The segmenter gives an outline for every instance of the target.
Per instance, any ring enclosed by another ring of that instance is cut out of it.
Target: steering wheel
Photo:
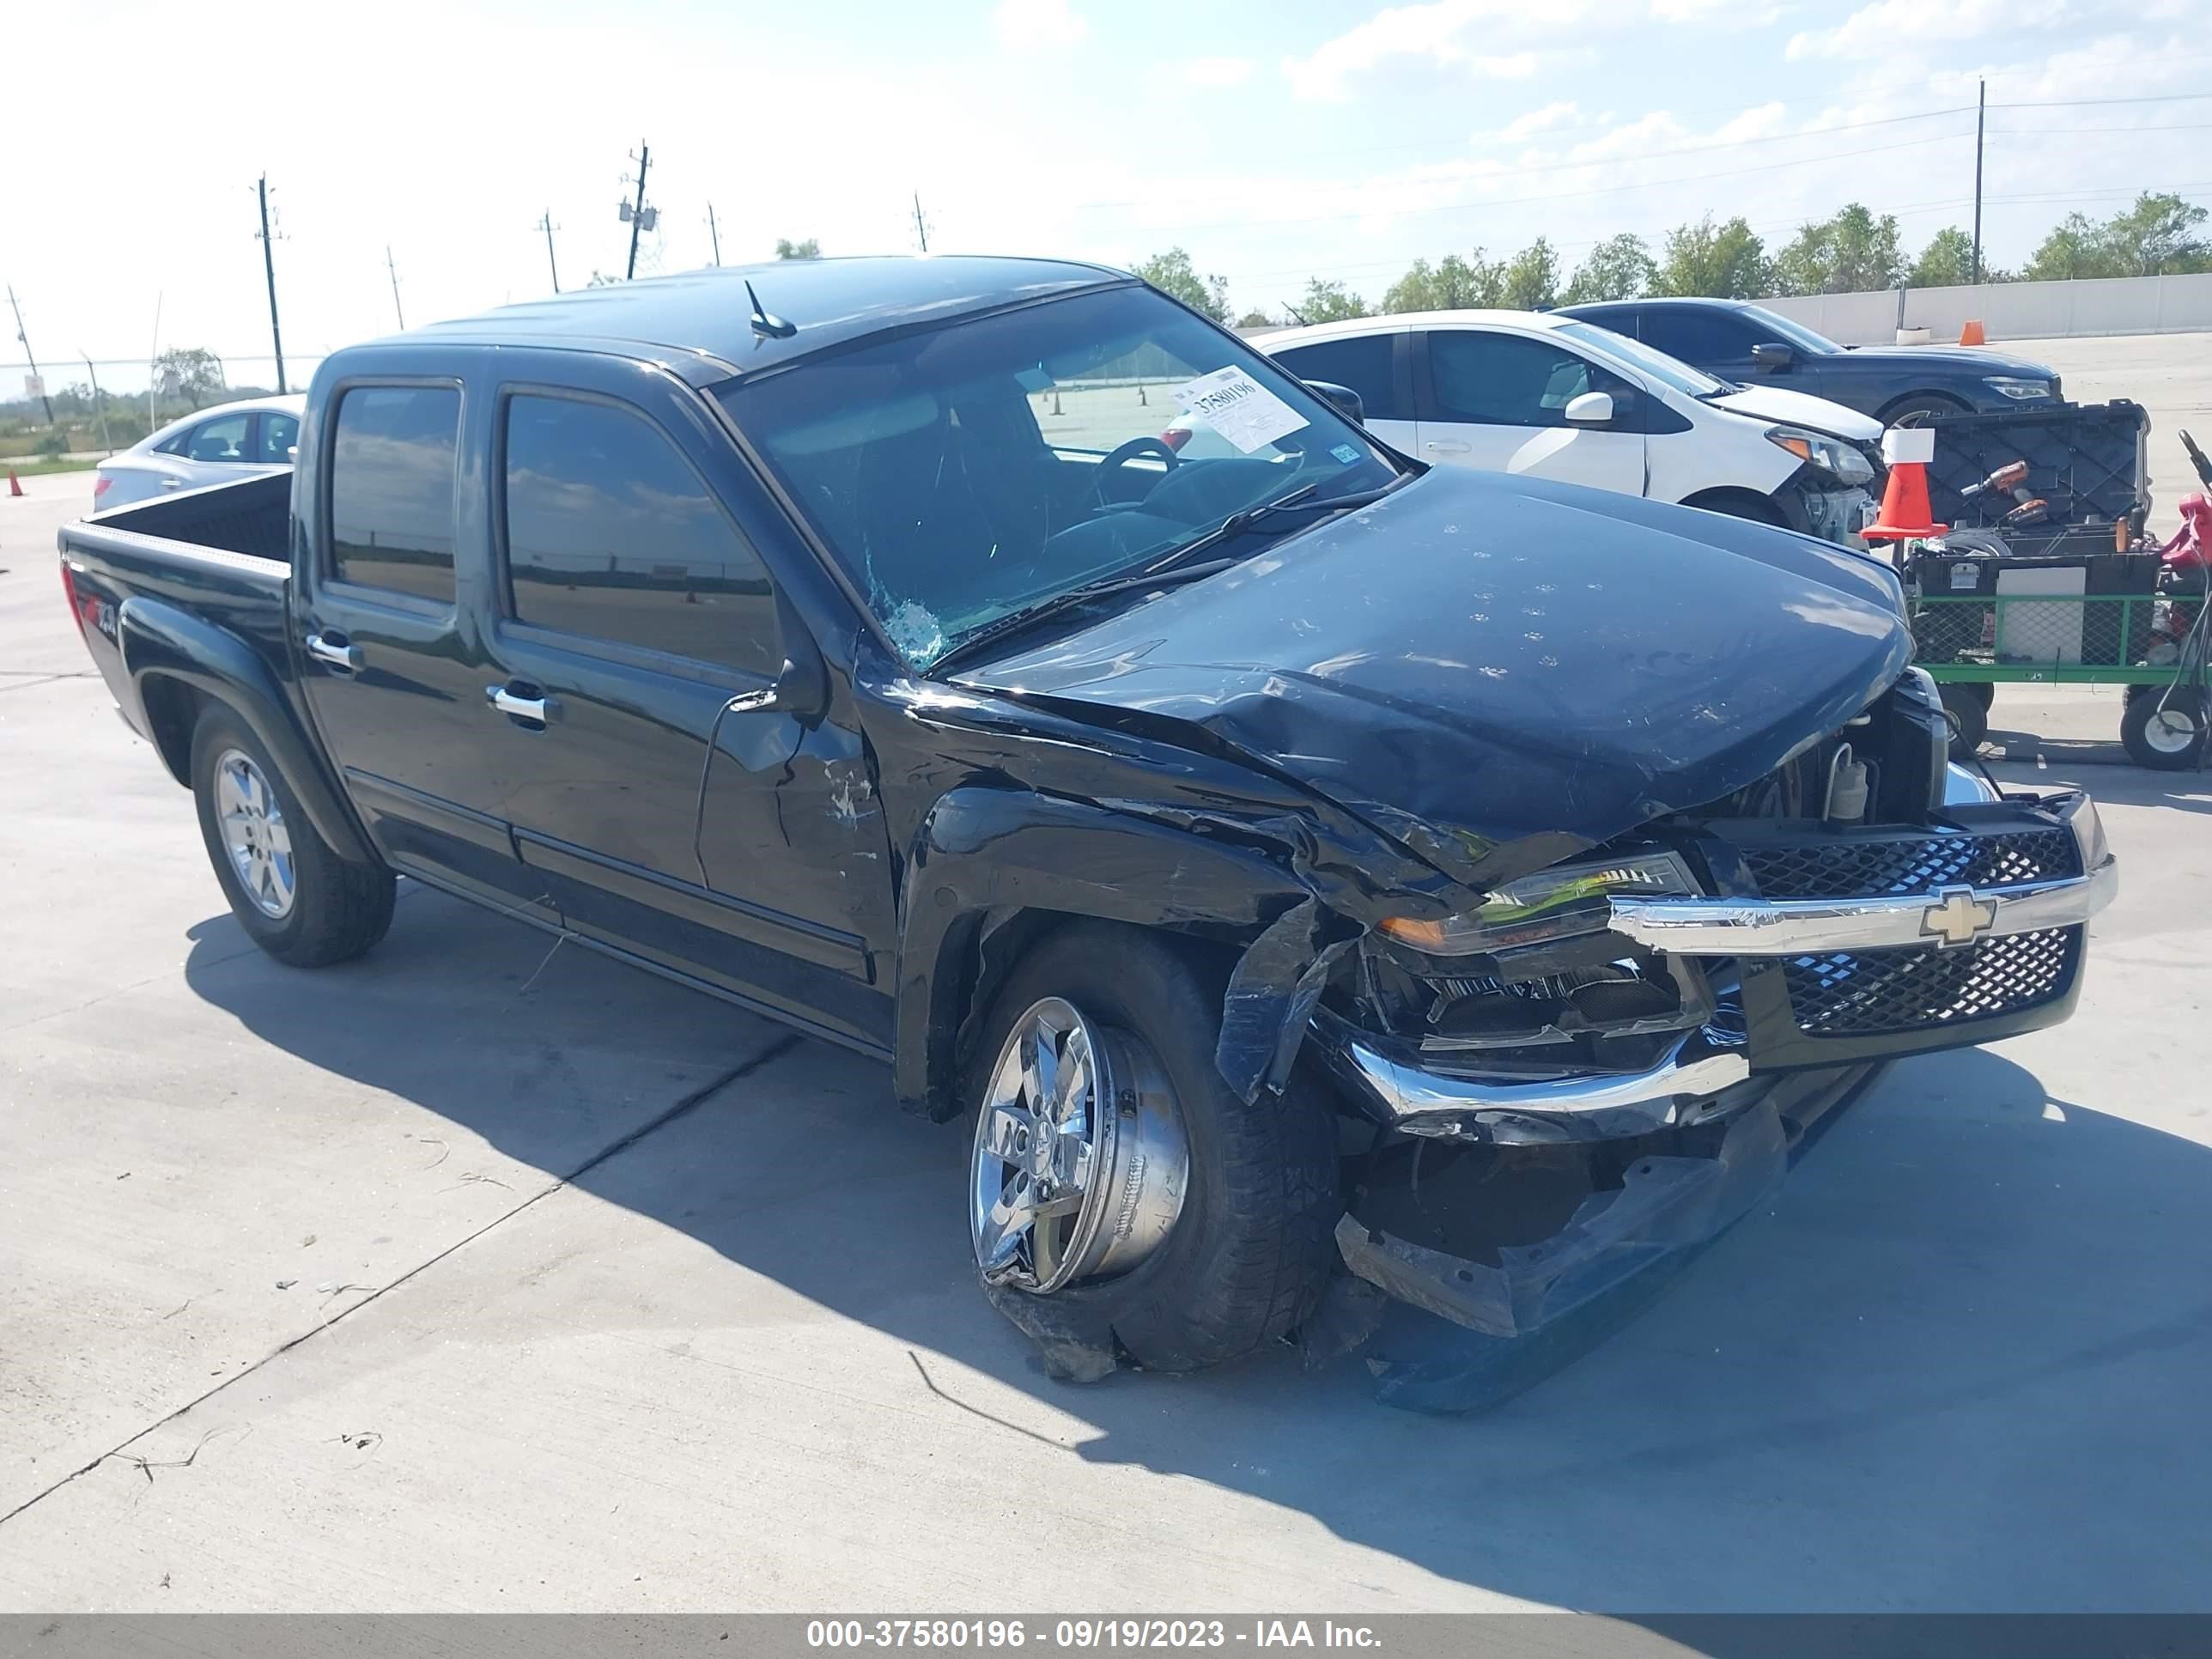
[[[1107,481],[1113,472],[1140,455],[1154,455],[1164,461],[1166,471],[1172,471],[1180,463],[1176,449],[1159,437],[1146,435],[1133,438],[1116,447],[1103,458],[1098,465],[1092,486],[1093,499],[1099,508],[1127,503],[1109,503],[1105,492]]]

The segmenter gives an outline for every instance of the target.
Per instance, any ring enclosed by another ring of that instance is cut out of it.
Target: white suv
[[[1779,524],[1853,546],[1871,513],[1880,422],[1832,402],[1773,387],[1736,387],[1598,325],[1550,313],[1474,310],[1389,315],[1271,332],[1252,342],[1303,380],[1347,386],[1362,399],[1366,425],[1382,441],[1421,459],[1580,483]],[[1164,437],[1180,449],[1212,441],[1194,423],[1180,422]]]

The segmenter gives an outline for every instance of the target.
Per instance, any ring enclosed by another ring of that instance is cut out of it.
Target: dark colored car
[[[214,872],[244,930],[280,960],[312,968],[368,951],[390,926],[398,872],[881,1060],[906,1107],[975,1128],[964,1209],[987,1291],[1051,1353],[1184,1370],[1245,1352],[1300,1322],[1340,1267],[1485,1330],[1535,1303],[1488,1296],[1479,1166],[1535,1142],[1593,1149],[1569,1211],[1605,1212],[1600,1267],[1644,1260],[1620,1229],[1639,1217],[1713,1214],[1697,1185],[1613,1206],[1626,1183],[1713,1169],[1741,1186],[1740,1127],[1816,1115],[1892,1056],[2001,1037],[2064,1018],[2079,991],[2086,921],[2115,880],[2093,805],[2076,792],[2005,796],[1950,769],[1934,688],[1911,669],[1896,577],[1869,558],[1769,526],[1570,486],[1418,466],[1227,331],[1120,272],[1034,260],[802,262],[605,288],[338,351],[316,374],[292,476],[173,495],[64,530],[64,584],[91,654],[131,723],[195,795]],[[1163,406],[1200,411],[1234,453],[1185,462],[1157,437]]]
[[[1650,298],[1562,307],[1562,313],[1598,324],[1733,383],[1753,385],[1763,379],[1860,410],[1889,424],[1950,415],[2050,407],[2062,398],[2059,377],[2051,368],[1976,347],[1844,347],[1799,323],[1747,301],[1690,298]]]

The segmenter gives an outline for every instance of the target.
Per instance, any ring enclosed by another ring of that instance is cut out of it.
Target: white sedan
[[[1834,403],[1764,385],[1750,389],[1727,383],[1604,328],[1557,313],[1470,310],[1381,316],[1270,332],[1252,343],[1301,380],[1347,386],[1362,398],[1365,424],[1382,441],[1421,459],[1580,483],[1779,524],[1850,545],[1873,510],[1874,452],[1883,428],[1873,418]],[[1162,435],[1183,454],[1220,441],[1188,418]]]
[[[304,393],[234,402],[201,410],[158,429],[146,439],[100,463],[94,476],[94,509],[97,513],[168,492],[198,488],[283,469],[292,464],[305,402]]]

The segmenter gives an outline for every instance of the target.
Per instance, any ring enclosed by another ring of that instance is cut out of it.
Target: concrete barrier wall
[[[1970,319],[1981,320],[1992,341],[2212,330],[2212,274],[1992,284],[1904,290],[1903,327],[1929,329],[1935,342],[1956,341],[1961,325]],[[1771,298],[1759,302],[1845,344],[1889,343],[1899,322],[1899,292],[1881,292]]]

